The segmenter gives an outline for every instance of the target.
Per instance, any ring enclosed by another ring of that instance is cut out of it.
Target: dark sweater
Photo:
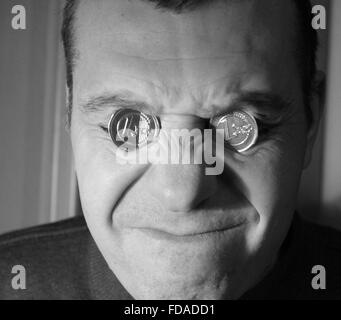
[[[7,234],[0,236],[0,299],[108,299],[119,300],[132,298],[123,287],[109,268],[94,242],[86,225],[84,218],[78,217],[56,223],[32,228]],[[341,233],[331,229],[306,223],[296,217],[282,248],[277,264],[266,278],[259,284],[242,297],[242,299],[341,299]],[[314,290],[310,284],[314,276],[311,272],[314,265],[323,265],[326,270],[326,290]],[[23,265],[26,270],[26,290],[14,290],[11,285],[12,279],[15,275],[11,273],[14,265]]]

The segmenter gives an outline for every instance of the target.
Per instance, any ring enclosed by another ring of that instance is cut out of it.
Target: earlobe
[[[323,115],[325,100],[325,84],[326,80],[325,73],[321,71],[317,71],[313,84],[312,93],[309,106],[311,114],[311,120],[308,124],[307,139],[307,143],[305,156],[304,163],[304,169],[306,169],[310,164],[312,156],[313,149],[318,133],[320,122]]]

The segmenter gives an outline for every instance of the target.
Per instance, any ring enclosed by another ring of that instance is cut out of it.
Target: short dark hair
[[[66,63],[66,79],[68,94],[68,99],[67,103],[68,113],[67,121],[69,127],[70,123],[72,110],[73,88],[73,73],[75,57],[74,38],[74,18],[78,1],[76,0],[66,0],[63,12],[63,20],[61,33],[64,50],[65,59]]]
[[[304,101],[307,111],[308,124],[312,119],[312,115],[310,109],[310,103],[311,97],[314,87],[314,79],[316,72],[316,59],[318,44],[318,40],[317,31],[312,27],[311,22],[313,18],[312,12],[312,8],[310,0],[293,0],[297,8],[297,17],[299,34],[297,38],[297,51],[298,65],[300,69]],[[69,93],[68,108],[68,119],[70,122],[72,109],[73,72],[75,56],[74,41],[74,17],[79,0],[66,0],[63,14],[62,37],[64,48],[66,63],[66,68],[67,84]],[[184,11],[193,10],[202,5],[209,3],[212,0],[142,0],[154,3],[157,8],[171,10],[179,14]]]

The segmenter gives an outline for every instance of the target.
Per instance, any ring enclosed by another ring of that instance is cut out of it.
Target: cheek
[[[113,145],[111,140],[96,129],[82,128],[75,126],[72,135],[72,141],[74,153],[77,176],[83,212],[87,219],[98,226],[105,224],[106,225],[110,224],[112,213],[116,204],[129,185],[135,181],[144,170],[143,166],[130,165],[126,164],[122,165],[118,164],[115,155]]]
[[[280,208],[284,210],[292,209],[295,204],[298,186],[303,164],[304,150],[287,143],[281,143],[280,145],[270,144],[262,148],[249,159],[242,163],[242,167],[238,170],[246,188],[246,191],[250,201],[260,213],[272,212]]]
[[[242,182],[243,192],[260,216],[260,221],[252,234],[250,232],[249,239],[250,247],[254,247],[261,246],[267,238],[268,240],[266,246],[271,246],[271,243],[278,243],[285,235],[289,227],[292,216],[296,208],[296,200],[304,159],[305,143],[305,139],[292,139],[291,133],[286,135],[281,139],[265,143],[257,149],[254,153],[247,156],[236,155],[234,171],[238,173],[239,178]]]

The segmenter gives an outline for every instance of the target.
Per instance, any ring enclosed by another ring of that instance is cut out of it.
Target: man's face
[[[237,298],[261,280],[273,265],[280,246],[288,230],[296,204],[297,191],[307,149],[307,132],[301,87],[301,79],[295,59],[295,6],[288,1],[219,1],[191,12],[179,14],[154,9],[152,5],[144,1],[108,0],[88,1],[82,0],[77,11],[76,28],[77,61],[74,73],[74,91],[71,133],[82,206],[88,226],[100,250],[112,270],[131,295],[138,299],[216,299]],[[205,174],[204,165],[119,164],[116,158],[114,144],[105,129],[113,112],[128,106],[108,103],[110,95],[123,97],[138,107],[150,106],[146,113],[173,116],[175,126],[192,129],[196,123],[193,119],[206,118],[229,113],[236,100],[241,110],[249,110],[260,122],[260,136],[255,146],[241,154],[226,148],[224,158],[224,171],[222,175],[210,176]]]

